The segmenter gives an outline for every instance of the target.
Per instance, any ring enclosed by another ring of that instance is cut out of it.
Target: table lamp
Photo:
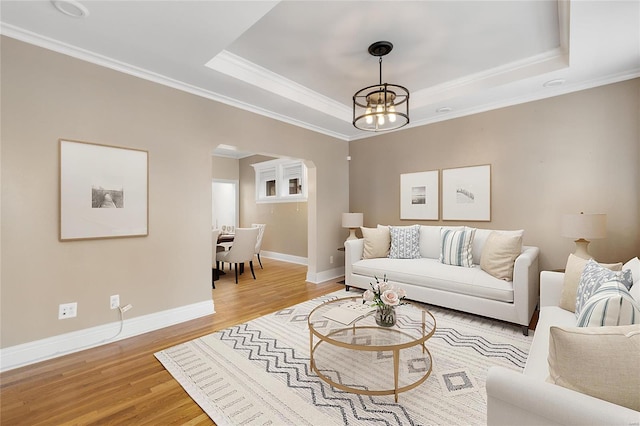
[[[579,214],[564,214],[562,222],[562,236],[575,239],[576,250],[573,254],[584,259],[589,259],[592,257],[588,252],[588,246],[591,239],[598,239],[606,237],[606,214],[585,214],[582,212]]]
[[[347,240],[356,239],[355,230],[363,225],[363,213],[342,213],[342,228],[349,228],[350,232],[349,236],[348,236]]]

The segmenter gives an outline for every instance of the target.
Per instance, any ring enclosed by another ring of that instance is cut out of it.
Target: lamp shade
[[[606,214],[587,214],[581,213],[579,214],[564,214],[562,221],[562,225],[561,236],[576,239],[583,239],[587,240],[605,238],[606,236]]]
[[[363,213],[342,213],[342,228],[357,228],[363,226]]]

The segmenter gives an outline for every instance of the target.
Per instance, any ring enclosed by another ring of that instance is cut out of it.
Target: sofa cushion
[[[491,275],[499,279],[510,281],[513,279],[513,272],[515,259],[519,256],[522,251],[522,235],[505,233],[492,231],[488,237],[484,245],[480,262],[481,268]]]
[[[550,375],[547,380],[560,386],[639,411],[640,411],[640,364],[632,354],[640,354],[640,325],[580,328],[578,327],[551,327],[548,362]]]
[[[625,285],[616,280],[604,283],[597,289],[593,293],[581,309],[577,322],[577,326],[582,327],[627,325],[636,324],[640,324],[640,306],[629,293]]]
[[[583,270],[586,264],[587,260],[574,255],[570,254],[565,268],[564,279],[560,302],[559,306],[564,309],[575,313],[577,290]],[[600,264],[600,265],[612,270],[620,270],[622,265],[619,263],[614,264]]]
[[[581,275],[580,281],[577,289],[575,313],[578,317],[584,305],[594,292],[603,284],[610,281],[618,281],[629,289],[633,283],[631,279],[631,270],[619,271],[613,271],[599,264],[591,258],[586,264]]]
[[[451,265],[469,267],[473,266],[472,249],[472,244],[476,229],[472,228],[467,228],[463,230],[452,230],[444,228],[441,231],[441,251],[439,259],[441,263]]]
[[[421,257],[435,259],[439,258],[440,252],[440,240],[441,226],[428,225],[422,225],[420,228],[420,253]]]
[[[389,256],[390,258],[399,259],[415,259],[420,258],[419,240],[420,234],[420,225],[414,225],[410,226],[389,226],[391,238],[391,246]]]
[[[364,239],[363,259],[386,257],[389,255],[390,247],[390,234],[389,229],[385,227],[369,228],[361,227],[361,231]]]
[[[485,272],[477,265],[467,268],[443,264],[437,259],[422,258],[418,259],[366,259],[355,262],[352,267],[354,274],[370,277],[373,283],[376,277],[386,276],[389,282],[428,287],[434,289],[505,302],[513,303],[513,286],[511,282],[504,281],[491,276]],[[410,289],[406,289],[410,293],[406,296],[411,299]],[[575,316],[572,321],[575,323]]]

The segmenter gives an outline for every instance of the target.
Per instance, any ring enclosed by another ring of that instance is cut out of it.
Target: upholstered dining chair
[[[226,262],[234,265],[235,273],[235,282],[238,283],[238,274],[239,264],[243,264],[248,261],[250,266],[251,272],[254,279],[256,278],[253,266],[253,258],[255,254],[255,248],[259,231],[259,228],[236,228],[233,244],[228,251],[216,252],[216,263],[221,262]]]
[[[212,262],[212,288],[215,289],[215,280],[217,279],[218,273],[216,254],[221,249],[218,245],[218,238],[220,233],[220,229],[213,229],[212,232],[213,257]]]
[[[259,229],[257,240],[255,247],[255,253],[257,256],[261,269],[263,269],[260,256],[261,247],[265,229],[266,225],[267,224],[252,224],[251,226]]]

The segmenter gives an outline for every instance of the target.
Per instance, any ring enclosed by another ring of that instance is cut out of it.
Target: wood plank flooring
[[[215,314],[135,337],[0,374],[0,425],[65,425],[80,424],[139,425],[168,425],[172,424],[209,425],[214,424],[155,358],[153,353],[166,348],[340,289],[345,287],[335,280],[321,284],[305,283],[306,267],[269,259],[262,259],[264,270],[255,263],[257,280],[253,280],[249,271],[241,275],[236,286],[233,273],[222,276],[213,292],[216,310]]]

